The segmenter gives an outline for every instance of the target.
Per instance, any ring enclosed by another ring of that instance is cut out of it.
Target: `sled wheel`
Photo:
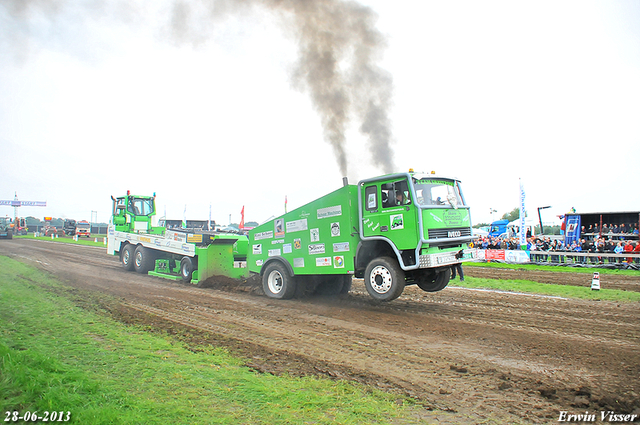
[[[135,271],[139,273],[147,273],[153,269],[155,260],[153,254],[153,250],[146,248],[142,246],[138,246],[134,252],[134,259],[133,263]]]
[[[192,278],[193,270],[193,263],[191,258],[187,256],[183,257],[180,263],[180,273],[182,280],[186,282],[190,282]]]
[[[134,254],[135,246],[130,244],[126,244],[122,250],[120,256],[121,262],[123,266],[126,271],[132,271],[134,266]]]

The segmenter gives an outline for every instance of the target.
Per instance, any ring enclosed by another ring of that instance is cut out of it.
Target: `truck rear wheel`
[[[132,271],[134,266],[134,254],[135,246],[127,243],[120,253],[120,259],[123,266],[126,271]]]
[[[436,292],[441,290],[445,288],[448,284],[450,280],[451,273],[451,269],[447,267],[447,268],[439,272],[435,273],[431,272],[429,273],[425,272],[416,283],[423,290],[427,292]]]
[[[136,272],[141,273],[147,273],[154,268],[155,259],[152,250],[139,245],[134,252],[134,268]]]
[[[186,282],[190,282],[192,278],[193,270],[193,263],[190,257],[183,257],[180,263],[180,272],[182,280]]]
[[[284,299],[290,299],[294,296],[296,289],[295,278],[289,275],[285,267],[279,262],[272,262],[266,266],[263,275],[263,289],[265,293],[269,298]]]
[[[396,261],[389,257],[380,257],[371,261],[367,266],[364,277],[366,289],[371,297],[378,301],[390,301],[395,299],[401,295],[405,286],[405,276],[404,272],[399,266]]]

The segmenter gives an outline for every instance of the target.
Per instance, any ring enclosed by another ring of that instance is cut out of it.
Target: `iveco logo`
[[[461,235],[461,231],[448,231],[447,236],[449,238],[460,237]]]

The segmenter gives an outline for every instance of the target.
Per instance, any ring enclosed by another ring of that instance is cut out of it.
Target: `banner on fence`
[[[492,250],[489,249],[485,250],[479,250],[478,257],[479,259],[492,260],[497,260],[517,263],[530,262],[530,256],[528,251],[518,250]]]

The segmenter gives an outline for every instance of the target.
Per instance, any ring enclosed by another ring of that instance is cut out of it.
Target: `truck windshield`
[[[148,216],[154,212],[154,204],[152,198],[137,198],[131,197],[128,204],[127,208],[128,212],[137,216]]]
[[[464,206],[464,202],[458,186],[454,180],[438,179],[436,178],[432,179],[427,179],[414,180],[414,182],[417,198],[417,204],[425,206],[437,206],[437,205],[456,208],[460,206]]]

